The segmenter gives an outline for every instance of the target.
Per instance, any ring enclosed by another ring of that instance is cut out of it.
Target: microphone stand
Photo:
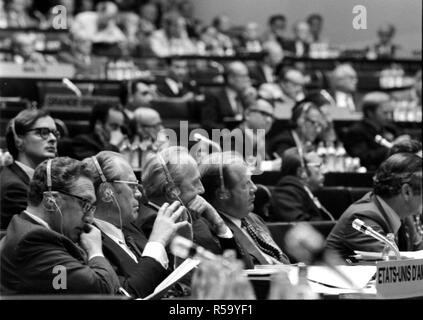
[[[379,233],[375,231],[370,227],[365,225],[364,222],[359,219],[355,219],[352,224],[352,227],[356,230],[362,233],[370,236],[382,242],[390,247],[394,252],[397,260],[401,260],[401,255],[397,247],[393,244],[387,238],[383,236]]]

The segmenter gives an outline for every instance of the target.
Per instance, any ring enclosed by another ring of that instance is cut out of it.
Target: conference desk
[[[368,187],[372,187],[373,183],[373,173],[371,172],[364,173],[352,172],[326,172],[325,175],[325,181],[324,186],[334,186],[357,187],[363,188]],[[271,186],[275,186],[281,177],[280,172],[274,171],[268,171],[258,175],[252,175],[252,181],[257,184],[261,184]]]

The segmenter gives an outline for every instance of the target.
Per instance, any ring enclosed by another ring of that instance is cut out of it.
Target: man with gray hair
[[[337,107],[341,108],[345,108],[351,111],[356,111],[356,105],[354,99],[354,95],[356,91],[357,87],[357,73],[350,64],[340,64],[333,70],[331,75],[332,95]]]
[[[109,262],[105,259],[102,248],[101,232],[95,227],[91,225],[96,207],[96,196],[90,172],[84,164],[71,158],[60,157],[52,160],[46,160],[37,167],[29,186],[28,199],[28,207],[19,215],[15,215],[9,225],[6,236],[3,240],[0,268],[1,272],[0,281],[3,293],[24,294],[117,294],[119,287],[119,281],[115,272]]]
[[[103,151],[92,157],[87,158],[83,161],[93,174],[94,186],[96,190],[97,206],[94,223],[101,231],[103,240],[103,252],[118,274],[121,285],[128,293],[137,298],[148,296],[167,275],[169,266],[168,257],[165,248],[176,233],[177,229],[184,226],[187,222],[177,222],[184,208],[177,202],[165,203],[159,208],[151,234],[148,239],[133,223],[139,214],[139,202],[142,196],[139,183],[131,167],[121,154],[109,151]]]
[[[383,92],[370,92],[364,96],[362,104],[363,119],[359,122],[353,125],[347,132],[345,136],[344,143],[346,150],[351,156],[360,158],[361,164],[369,170],[375,170],[388,155],[390,144],[395,144],[411,137],[407,135],[401,135],[399,130],[392,121],[393,108],[390,96]]]
[[[141,208],[143,215],[138,218],[136,223],[138,227],[143,229],[147,235],[151,232],[152,226],[157,214],[157,210],[164,202],[179,201],[186,209],[184,219],[189,221],[192,225],[192,230],[180,230],[188,237],[193,237],[195,242],[197,234],[201,234],[204,230],[211,230],[214,236],[207,239],[211,242],[201,243],[204,247],[217,254],[221,254],[223,249],[236,249],[232,233],[216,211],[201,195],[204,191],[196,161],[189,153],[187,149],[180,147],[170,147],[161,151],[156,154],[152,153],[148,154],[142,170],[142,179],[148,201],[145,207]],[[207,223],[207,227],[203,224]]]
[[[227,65],[225,72],[225,86],[221,88],[208,92],[208,100],[203,107],[201,111],[201,122],[206,130],[210,130],[214,128],[218,128],[231,127],[228,129],[231,129],[242,121],[243,117],[243,112],[246,107],[246,94],[251,86],[251,82],[248,69],[246,65],[239,61],[233,61]]]
[[[255,192],[257,188],[251,180],[251,174],[249,168],[243,159],[239,154],[232,152],[226,152],[222,153],[214,153],[207,157],[203,158],[199,166],[201,176],[201,180],[205,187],[204,197],[219,213],[234,235],[241,254],[240,258],[243,260],[246,268],[254,268],[254,265],[261,264],[272,264],[289,263],[289,259],[282,251],[275,242],[271,236],[270,232],[261,218],[252,212],[254,206]],[[203,243],[201,238],[203,234],[199,234],[198,242]]]

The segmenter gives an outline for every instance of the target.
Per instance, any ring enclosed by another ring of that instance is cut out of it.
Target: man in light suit
[[[381,252],[385,244],[352,228],[352,222],[357,218],[361,219],[364,223],[383,235],[394,233],[396,237],[396,242],[400,250],[408,251],[407,242],[404,238],[405,232],[403,225],[403,220],[412,215],[416,215],[422,213],[422,157],[409,153],[399,153],[393,155],[383,162],[376,173],[373,191],[351,205],[343,214],[327,238],[326,248],[345,258],[354,254],[354,250],[377,252]]]
[[[289,259],[272,239],[270,232],[261,218],[252,212],[254,205],[254,194],[257,188],[251,180],[251,176],[248,168],[244,160],[238,154],[232,152],[214,153],[207,157],[203,158],[199,166],[202,182],[205,187],[204,197],[208,201],[215,207],[227,225],[231,230],[237,243],[238,250],[246,268],[252,268],[258,264],[272,264],[289,263]],[[202,238],[197,241],[201,244]]]
[[[82,163],[74,159],[62,157],[44,161],[36,169],[29,186],[28,199],[28,207],[19,215],[15,215],[8,226],[7,233],[3,240],[0,268],[0,281],[2,289],[8,294],[117,294],[119,287],[119,280],[111,265],[104,257],[100,231],[95,227],[91,225],[95,209],[96,197],[90,173]]]

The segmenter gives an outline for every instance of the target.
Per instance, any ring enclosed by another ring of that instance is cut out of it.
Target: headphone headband
[[[166,163],[164,159],[160,153],[161,152],[157,152],[157,155],[159,159],[161,165],[165,173],[166,181],[167,179],[168,184],[174,184],[172,185],[176,186],[175,182],[170,173],[167,167]]]
[[[92,156],[91,158],[93,161],[97,171],[99,173],[102,183],[107,182],[107,180],[105,176],[97,159],[96,156]]]
[[[49,159],[47,162],[46,168],[47,180],[47,187],[50,192],[52,191],[52,184],[51,173],[51,169],[52,159]]]

